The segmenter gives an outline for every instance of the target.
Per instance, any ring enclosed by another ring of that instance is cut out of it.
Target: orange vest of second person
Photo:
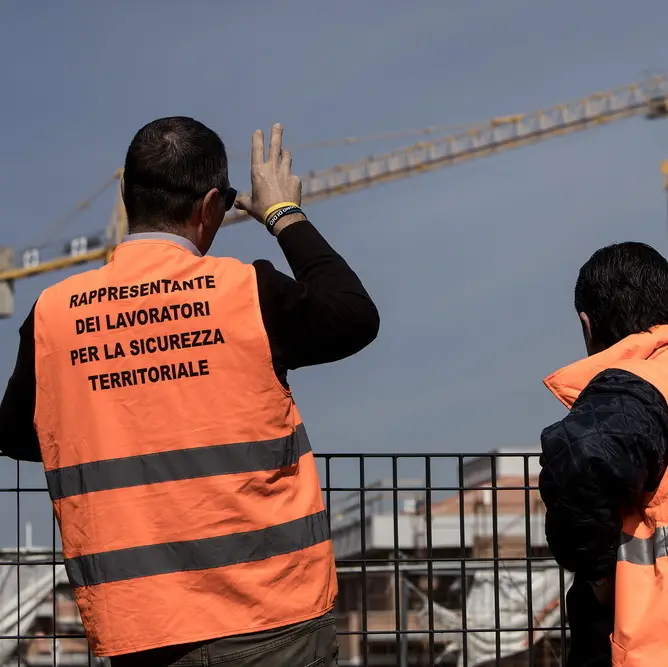
[[[624,517],[616,570],[614,633],[612,637],[612,665],[617,667],[655,667],[668,664],[668,524],[668,474],[665,474],[657,490],[652,494],[648,494],[640,510]],[[611,368],[626,370],[649,382],[668,400],[668,326],[657,326],[650,332],[630,336],[606,351],[575,363],[559,371],[545,380],[546,386],[570,409],[582,390],[599,372]]]
[[[35,309],[37,397],[35,419],[50,493],[61,530],[65,564],[91,647],[97,656],[110,656],[276,628],[318,617],[332,609],[337,591],[333,552],[314,456],[292,396],[276,378],[260,309],[254,268],[233,259],[196,256],[176,242],[152,239],[127,241],[117,248],[110,263],[100,269],[76,275],[44,291]]]

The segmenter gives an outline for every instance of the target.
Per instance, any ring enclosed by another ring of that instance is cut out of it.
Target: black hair
[[[134,137],[127,152],[124,170],[124,201],[130,231],[147,230],[168,230],[181,225],[191,216],[195,203],[213,188],[227,189],[227,157],[224,144],[217,134],[203,124],[189,117],[169,117],[155,120],[141,128]]]
[[[647,331],[654,326],[668,323],[668,261],[657,251],[649,245],[638,242],[625,242],[611,245],[597,250],[581,268],[575,287],[575,307],[577,311],[586,313],[590,321],[592,338],[595,345],[606,348],[618,342],[629,335]]]

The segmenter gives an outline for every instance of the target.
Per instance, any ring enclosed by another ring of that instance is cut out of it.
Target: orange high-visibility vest
[[[668,664],[668,475],[664,475],[657,490],[647,495],[640,509],[624,517],[616,570],[614,633],[611,637],[612,645],[612,662],[615,667],[656,667]],[[668,326],[663,325],[653,328],[651,332],[629,336],[608,350],[575,363],[557,372],[545,380],[546,386],[570,409],[581,392],[596,375],[606,369],[619,369],[631,372],[650,383],[668,400]]]
[[[42,293],[35,310],[36,381],[37,385],[35,421],[50,493],[60,527],[65,564],[91,647],[97,656],[109,656],[271,629],[318,617],[332,609],[337,591],[333,551],[315,460],[293,397],[274,374],[268,338],[262,322],[254,267],[233,259],[196,256],[172,240],[129,240],[118,247],[108,265],[67,279]]]

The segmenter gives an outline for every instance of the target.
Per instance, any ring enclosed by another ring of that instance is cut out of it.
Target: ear
[[[206,227],[213,227],[217,228],[220,224],[221,220],[221,211],[223,207],[222,197],[218,188],[212,188],[205,196],[202,202],[201,209],[201,223]]]
[[[595,346],[593,340],[590,320],[587,314],[583,311],[578,313],[581,324],[586,347],[588,354],[591,355],[595,353]]]
[[[125,190],[125,185],[124,176],[121,176],[120,185],[121,196],[124,200]]]

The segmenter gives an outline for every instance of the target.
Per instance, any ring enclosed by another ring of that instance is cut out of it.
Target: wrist
[[[283,230],[289,226],[298,222],[303,222],[307,220],[306,216],[302,212],[298,213],[295,213],[284,216],[280,221],[275,224],[273,231],[274,236],[278,236]]]
[[[303,215],[303,211],[298,203],[286,201],[273,205],[268,208],[263,217],[264,225],[270,233],[275,236],[277,233],[277,228],[282,221],[288,220],[294,215]],[[284,225],[279,227],[278,231],[286,226]]]

